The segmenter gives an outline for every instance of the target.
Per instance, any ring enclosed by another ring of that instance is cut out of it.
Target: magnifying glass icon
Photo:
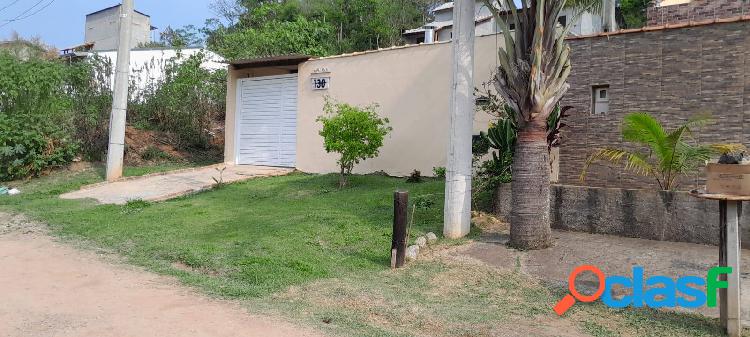
[[[569,276],[569,293],[555,305],[553,309],[560,317],[566,312],[578,301],[586,303],[593,302],[600,298],[604,291],[606,286],[604,273],[597,267],[590,265],[578,266]],[[580,294],[575,287],[575,281],[578,275],[587,271],[595,274],[598,279],[599,286],[597,290],[594,294],[587,296]]]

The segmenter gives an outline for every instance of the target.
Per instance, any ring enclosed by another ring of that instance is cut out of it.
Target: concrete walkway
[[[223,182],[228,183],[246,180],[251,178],[284,175],[290,173],[293,169],[243,165],[239,166],[222,164],[150,175],[139,177],[130,177],[111,183],[101,183],[84,187],[80,190],[60,195],[64,199],[94,199],[103,204],[125,204],[130,200],[161,201],[193,193],[210,188],[217,183],[213,179],[223,177]],[[222,174],[218,171],[226,167]]]
[[[23,217],[0,213],[0,337],[133,337],[140,336],[179,337],[187,336],[232,337],[236,336],[279,337],[294,336],[321,337],[320,333],[310,328],[300,327],[279,318],[249,314],[239,303],[210,298],[180,285],[176,279],[156,275],[118,262],[118,258],[79,250],[57,242],[47,235],[43,225],[31,223]]]
[[[484,236],[481,241],[469,245],[462,253],[473,257],[500,268],[514,268],[519,261],[523,271],[550,284],[566,289],[569,274],[575,268],[582,265],[594,265],[601,269],[605,275],[620,275],[632,277],[632,266],[644,266],[645,277],[663,275],[674,279],[683,276],[699,276],[705,278],[708,270],[718,263],[718,247],[694,244],[655,241],[611,236],[569,232],[553,232],[555,246],[549,249],[523,252],[507,248],[508,234],[506,230],[499,230]],[[742,250],[742,260],[741,291],[743,295],[741,304],[743,325],[750,328],[750,250]],[[592,292],[599,286],[594,276],[587,279],[588,274],[583,274],[576,280],[577,288],[585,294],[587,289]],[[702,314],[712,317],[718,317],[718,308],[703,307],[697,310]]]

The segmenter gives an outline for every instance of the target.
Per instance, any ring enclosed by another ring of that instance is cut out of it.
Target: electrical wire
[[[16,0],[14,1],[13,1],[7,5],[1,8],[0,7],[0,12],[12,6],[20,1],[21,0]]]
[[[43,2],[45,0],[39,0],[39,1],[35,3],[35,4],[18,15],[15,18],[11,19],[5,20],[3,21],[10,22],[17,20],[21,17],[35,8]]]
[[[45,5],[39,8],[35,11],[27,15],[26,14],[33,10],[36,7],[41,4],[45,0],[41,0],[14,18],[13,19],[5,20],[6,22],[2,24],[0,24],[0,28],[1,28],[13,22],[22,20],[30,17],[37,14],[48,7],[57,0],[52,0]]]
[[[37,10],[17,20],[22,20],[32,16],[42,11],[54,3],[57,0],[51,0],[51,1]]]

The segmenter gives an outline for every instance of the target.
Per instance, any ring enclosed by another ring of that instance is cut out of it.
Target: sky
[[[16,31],[24,38],[39,37],[46,43],[61,49],[83,43],[84,35],[85,15],[95,11],[119,4],[119,0],[0,0],[0,27],[0,40],[4,40],[10,37],[12,32]],[[134,0],[136,10],[151,16],[152,25],[162,29],[168,26],[176,28],[191,24],[202,27],[206,19],[215,16],[208,7],[212,0]],[[6,21],[18,17],[29,16],[22,20],[11,22]],[[38,7],[32,8],[36,3]]]

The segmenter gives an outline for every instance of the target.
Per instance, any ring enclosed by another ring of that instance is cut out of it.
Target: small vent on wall
[[[609,106],[610,94],[609,85],[598,85],[592,87],[592,104],[591,111],[593,115],[598,115],[607,114],[609,111]]]

